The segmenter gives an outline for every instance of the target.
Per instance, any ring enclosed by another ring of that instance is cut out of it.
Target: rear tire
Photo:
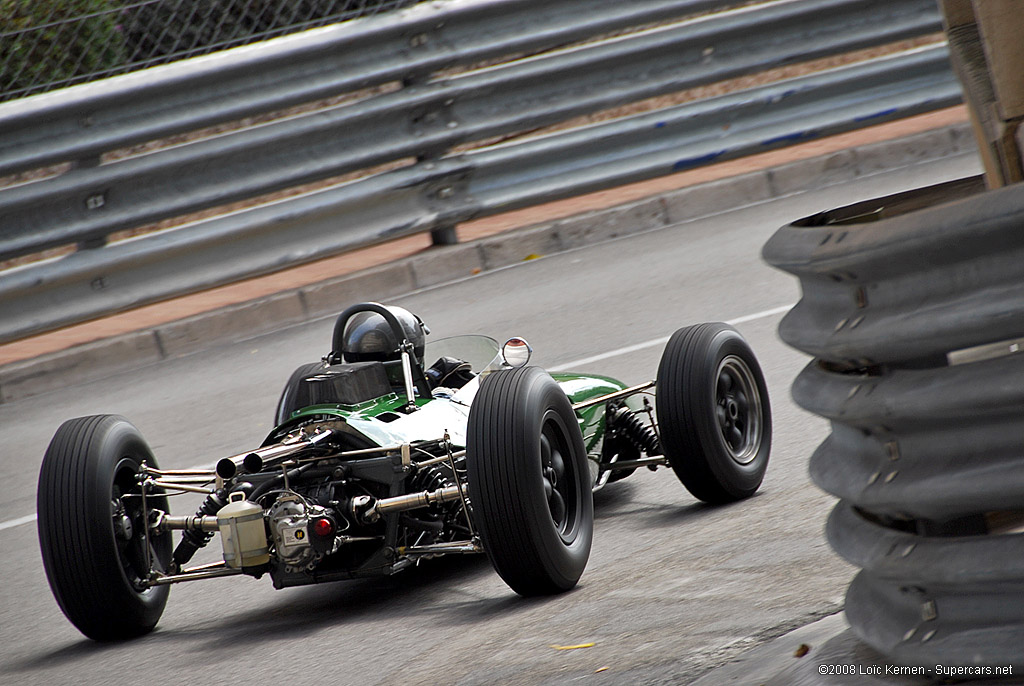
[[[152,630],[161,616],[168,596],[169,586],[145,588],[140,583],[150,573],[145,563],[145,529],[148,515],[142,508],[137,475],[142,462],[157,467],[150,449],[136,428],[121,416],[101,415],[68,420],[59,428],[44,455],[37,494],[38,530],[45,571],[58,605],[71,622],[86,636],[95,640],[116,640],[139,636]],[[151,536],[150,557],[156,570],[166,569],[171,557],[171,534]],[[166,496],[147,493],[147,507],[167,511]]]
[[[567,591],[576,585],[589,559],[593,533],[593,506],[591,477],[583,441],[574,412],[565,393],[549,375],[538,368],[529,367],[492,373],[484,378],[471,407],[467,439],[468,487],[476,525],[488,556],[498,574],[516,592],[527,597]]]
[[[658,370],[656,407],[662,448],[678,478],[696,498],[709,503],[723,503],[750,497],[759,488],[768,465],[772,431],[770,405],[765,381],[755,356],[742,336],[730,326],[720,323],[706,323],[680,329],[673,334],[665,348]]]
[[[302,380],[313,375],[325,367],[321,362],[304,364],[297,368],[290,376],[279,399],[275,413],[275,426],[279,426],[285,423],[294,411],[302,408],[301,403],[297,402],[298,395],[297,390]]]

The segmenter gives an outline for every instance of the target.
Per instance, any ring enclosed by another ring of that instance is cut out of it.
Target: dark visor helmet
[[[400,360],[400,341],[396,338],[395,333],[383,316],[377,313],[364,311],[354,314],[346,325],[342,345],[342,351],[345,362],[381,361]],[[385,308],[392,313],[402,326],[407,340],[412,344],[416,358],[422,363],[425,344],[425,328],[420,318],[402,307],[388,306]]]

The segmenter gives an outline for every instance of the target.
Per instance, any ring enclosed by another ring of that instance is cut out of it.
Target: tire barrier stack
[[[1002,665],[1020,662],[1024,631],[1024,433],[1024,278],[1024,187],[1017,185],[986,193],[979,177],[859,203],[805,218],[780,229],[763,248],[765,261],[800,278],[803,296],[779,326],[784,342],[815,357],[794,382],[793,395],[799,406],[831,420],[832,432],[810,458],[810,474],[817,485],[840,498],[825,528],[835,552],[861,569],[847,591],[846,616],[857,637],[898,665]]]

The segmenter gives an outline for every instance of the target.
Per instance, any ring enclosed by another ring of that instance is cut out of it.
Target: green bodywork
[[[557,373],[552,375],[566,393],[573,405],[624,389],[626,385],[617,380],[607,377],[595,375],[583,375],[567,373]],[[605,434],[605,404],[602,403],[576,411],[588,456],[593,460],[600,461]]]
[[[355,405],[326,404],[310,406],[293,413],[289,423],[302,418],[339,418],[377,445],[394,445],[422,440],[440,439],[446,431],[455,445],[464,447],[466,427],[468,423],[469,405],[459,401],[457,393],[455,398],[416,399],[417,413],[402,413],[407,401],[404,395],[392,393],[369,401]],[[573,404],[579,403],[624,389],[626,385],[613,378],[592,374],[556,373],[551,375],[559,384]],[[603,403],[576,411],[588,456],[595,461],[600,459],[605,433],[605,406]]]

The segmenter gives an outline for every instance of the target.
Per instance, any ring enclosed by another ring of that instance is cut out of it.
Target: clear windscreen
[[[424,367],[430,367],[438,359],[445,356],[455,358],[469,363],[472,371],[477,374],[501,367],[500,347],[497,341],[487,336],[479,335],[459,335],[428,342],[425,347],[424,358]]]

